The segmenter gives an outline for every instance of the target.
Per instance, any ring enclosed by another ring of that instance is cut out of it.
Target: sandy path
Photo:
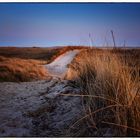
[[[51,64],[45,65],[49,71],[53,76],[48,77],[48,79],[34,82],[22,82],[18,83],[10,82],[6,82],[0,83],[0,137],[7,136],[51,136],[60,135],[64,130],[67,125],[68,128],[74,118],[78,117],[80,113],[79,108],[81,107],[79,98],[58,96],[63,93],[75,93],[80,91],[70,86],[69,85],[67,80],[62,80],[61,77],[66,73],[67,69],[67,63],[68,65],[79,51],[77,50],[67,52],[56,59]],[[42,118],[43,116],[46,122],[46,124]],[[57,101],[59,97],[59,102]]]
[[[68,69],[67,66],[73,59],[75,56],[79,51],[80,50],[72,50],[74,51],[69,51],[65,53],[57,58],[51,63],[46,65],[45,66],[51,75],[59,77],[64,77]]]
[[[78,52],[78,50],[73,50],[75,51],[70,51],[62,55],[56,59],[50,64],[46,65],[47,69],[49,69],[50,73],[56,76],[51,76],[44,80],[32,82],[21,82],[17,83],[13,82],[6,82],[0,83],[0,137],[32,137],[63,137],[77,135],[78,130],[85,130],[83,129],[89,130],[89,126],[85,124],[79,124],[71,128],[71,126],[81,118],[85,116],[85,106],[83,109],[83,98],[77,96],[72,96],[73,95],[81,93],[81,90],[77,87],[75,85],[72,81],[62,79],[62,77],[67,71],[67,66]],[[90,129],[91,133],[91,136],[96,136],[96,130],[94,133]],[[110,132],[109,130],[105,136],[112,136]],[[72,95],[67,97],[67,94]],[[81,136],[86,136],[86,133]],[[68,133],[70,129],[71,133]]]
[[[11,136],[9,137],[38,136],[43,136],[47,137],[64,135],[64,130],[68,129],[71,123],[76,120],[81,113],[81,109],[82,109],[80,97],[59,96],[62,94],[79,94],[79,89],[74,88],[70,86],[67,80],[62,80],[56,77],[51,79],[33,82],[23,82],[19,83],[9,82],[0,83],[0,137]]]
[[[28,117],[27,116],[28,112],[31,112],[38,109],[39,107],[44,105],[46,102],[43,96],[39,96],[41,92],[46,92],[47,88],[48,88],[56,82],[56,80],[51,80],[48,82],[41,80],[43,81],[31,82],[23,82],[19,83],[9,82],[0,83],[0,136],[30,136],[30,132],[29,132],[32,126],[32,118]]]

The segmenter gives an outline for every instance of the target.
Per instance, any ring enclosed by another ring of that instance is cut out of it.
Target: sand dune
[[[48,79],[34,82],[21,82],[17,83],[13,82],[4,82],[0,84],[0,113],[1,111],[0,118],[0,136],[14,136],[18,137],[25,136],[47,136],[45,137],[65,135],[65,131],[64,130],[69,128],[70,124],[79,116],[80,116],[82,107],[80,97],[74,98],[76,97],[62,96],[59,95],[67,93],[70,94],[74,94],[79,93],[79,89],[74,88],[69,85],[69,81],[61,79],[67,70],[67,66],[78,52],[78,49],[73,51],[69,51],[57,58],[51,63],[45,66],[49,71],[51,75]]]

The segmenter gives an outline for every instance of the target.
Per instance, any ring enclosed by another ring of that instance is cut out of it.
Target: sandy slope
[[[25,136],[44,136],[48,137],[53,136],[60,136],[65,135],[63,130],[67,130],[72,122],[76,121],[81,112],[81,98],[77,97],[61,96],[61,94],[78,94],[79,90],[74,88],[70,86],[67,80],[62,80],[59,78],[52,78],[52,79],[33,82],[26,82],[18,83],[8,82],[0,83],[0,137],[7,136],[14,136],[18,137]]]
[[[19,82],[21,83],[8,82],[0,83],[0,137],[5,136],[47,136],[58,136],[65,135],[63,131],[68,129],[70,124],[81,114],[81,109],[82,107],[80,103],[82,98],[78,97],[71,97],[59,96],[63,93],[68,94],[66,93],[72,94],[79,93],[79,90],[69,85],[69,81],[68,81],[58,77],[62,77],[66,73],[67,69],[67,65],[71,62],[73,58],[79,51],[75,50],[74,51],[70,51],[55,59],[55,61],[48,65],[46,65],[52,75],[57,75],[55,76],[51,76],[47,78],[47,80],[38,81],[34,82]]]
[[[67,66],[73,59],[75,56],[79,51],[80,50],[72,50],[74,51],[69,51],[58,57],[51,63],[47,65],[44,66],[48,69],[48,70],[51,75],[61,77],[65,76],[66,73],[68,69]]]

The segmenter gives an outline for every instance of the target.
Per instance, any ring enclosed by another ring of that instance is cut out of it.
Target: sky
[[[111,33],[112,29],[115,37],[115,41],[117,46],[123,46],[124,44],[127,46],[140,46],[140,4],[138,3],[84,3],[0,3],[0,46],[9,46],[30,47],[35,46],[42,47],[61,46],[68,45],[105,46],[112,46],[113,44]]]

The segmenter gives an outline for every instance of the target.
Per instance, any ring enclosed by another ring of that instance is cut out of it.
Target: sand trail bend
[[[67,71],[68,70],[67,65],[70,64],[73,59],[78,52],[79,54],[79,50],[71,50],[73,51],[69,51],[56,58],[52,63],[45,65],[45,66],[50,74],[53,76],[62,77],[64,77]]]

